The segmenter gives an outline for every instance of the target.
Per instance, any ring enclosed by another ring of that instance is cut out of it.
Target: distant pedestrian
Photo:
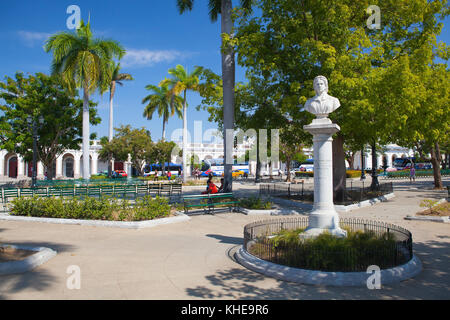
[[[171,179],[171,175],[172,177],[171,171],[169,171],[168,170],[167,175],[169,182]]]
[[[415,168],[414,164],[411,164],[410,171],[410,181],[412,184],[413,180],[415,183]]]

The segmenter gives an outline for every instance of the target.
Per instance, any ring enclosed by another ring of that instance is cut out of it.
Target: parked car
[[[112,175],[113,178],[125,178],[127,177],[127,173],[123,170],[115,170]]]
[[[245,175],[245,172],[241,170],[233,170],[232,173],[232,177],[235,178],[240,177]],[[224,173],[222,173],[222,178],[224,175]]]
[[[299,165],[298,171],[305,172],[313,172],[314,170],[314,163],[313,159],[309,159]]]

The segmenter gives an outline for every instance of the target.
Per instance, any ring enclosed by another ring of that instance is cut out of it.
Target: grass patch
[[[388,233],[378,234],[371,232],[353,231],[346,229],[348,236],[345,238],[338,238],[328,233],[324,233],[315,238],[306,239],[302,239],[298,236],[306,229],[298,229],[296,230],[284,230],[269,237],[265,237],[258,240],[250,249],[250,253],[262,259],[284,265],[303,269],[336,272],[366,271],[369,265],[376,265],[383,269],[390,268],[405,262],[406,257],[404,253],[397,250],[396,243],[393,235]]]
[[[449,202],[445,202],[440,204],[435,204],[438,202],[436,201],[426,199],[426,200],[421,201],[423,202],[419,205],[422,207],[427,207],[428,209],[424,211],[417,213],[418,215],[427,216],[450,216],[450,204]]]
[[[260,198],[256,198],[255,197],[251,198],[244,198],[240,199],[240,206],[247,209],[260,210],[267,210],[272,209],[273,205],[273,203],[267,200],[264,200]]]

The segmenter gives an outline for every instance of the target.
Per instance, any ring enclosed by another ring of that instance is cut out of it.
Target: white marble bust
[[[314,89],[317,95],[310,99],[308,99],[304,106],[305,110],[315,115],[319,119],[327,118],[329,113],[331,113],[340,107],[340,103],[338,99],[329,95],[328,94],[328,82],[325,76],[317,76],[314,80]]]

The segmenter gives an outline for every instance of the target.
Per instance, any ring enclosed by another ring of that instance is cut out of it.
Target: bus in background
[[[225,159],[222,158],[218,159],[207,159],[202,161],[201,174],[201,176],[206,177],[211,173],[215,176],[221,176],[224,172],[224,160]],[[232,170],[242,170],[247,176],[249,173],[249,166],[248,162],[246,162],[238,163],[235,159],[232,168]]]
[[[393,163],[393,167],[397,169],[398,170],[403,170],[410,167],[411,166],[411,162],[414,162],[415,164],[415,157],[408,157],[406,158],[396,158]]]
[[[156,169],[158,172],[158,176],[162,176],[162,171],[163,169],[162,164],[147,164],[144,169],[144,176],[154,176]],[[180,164],[170,163],[166,163],[165,166],[165,172],[171,171],[172,177],[180,175],[179,174],[179,170],[182,170],[182,165]]]

